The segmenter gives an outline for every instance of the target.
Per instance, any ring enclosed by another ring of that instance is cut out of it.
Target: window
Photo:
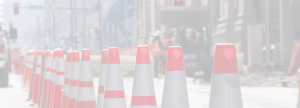
[[[229,15],[229,4],[228,0],[220,0],[220,19],[224,19],[228,17]]]

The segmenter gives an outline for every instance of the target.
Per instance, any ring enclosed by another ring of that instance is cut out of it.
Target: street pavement
[[[296,108],[297,102],[298,92],[298,88],[271,87],[242,87],[242,96],[243,100],[244,108]],[[21,80],[21,76],[12,73],[10,76],[10,82],[9,87],[0,88],[0,108],[36,108],[31,106],[30,105],[30,101],[26,101],[28,95],[28,91],[26,91],[22,86]],[[187,78],[187,85],[188,89],[189,99],[190,108],[208,108],[209,101],[210,85],[208,84],[201,84],[193,82],[193,78]],[[154,83],[157,102],[158,108],[160,107],[162,100],[163,89],[164,83],[164,78],[154,78]],[[130,108],[130,103],[132,91],[133,81],[133,77],[123,77],[125,91],[126,101],[128,108]],[[98,83],[98,78],[94,77],[95,94],[97,93]]]

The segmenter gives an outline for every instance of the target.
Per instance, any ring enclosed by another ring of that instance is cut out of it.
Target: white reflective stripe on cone
[[[209,108],[243,108],[241,93],[238,73],[225,73],[223,74],[212,74],[211,90],[210,97],[210,101]]]
[[[42,56],[38,55],[37,58],[36,62],[37,60],[36,65],[35,74],[41,74],[41,70],[42,60]]]
[[[162,107],[160,108],[173,108],[171,107],[180,108],[189,108],[188,94],[187,91],[185,71],[171,71],[173,72],[166,71],[166,74],[164,87],[162,103]]]
[[[103,108],[126,108],[126,102],[124,98],[105,98],[104,101],[105,104],[103,104]]]
[[[155,96],[154,87],[152,76],[151,68],[150,64],[136,64],[135,68],[136,72],[134,74],[134,80],[132,96]]]
[[[57,75],[56,78],[55,85],[64,85],[64,75]]]
[[[121,65],[119,64],[108,64],[108,65],[107,69],[108,68],[106,81],[105,90],[124,90],[123,83],[123,77],[121,71],[122,73],[121,69]]]
[[[104,107],[99,105],[103,105],[104,98],[104,94],[98,94],[97,99],[98,99],[97,102],[97,108],[101,108]]]
[[[65,72],[65,66],[66,68],[65,63],[65,59],[63,58],[57,58],[57,66],[56,71],[59,72]]]
[[[91,69],[92,68],[91,65],[90,61],[83,61],[81,62],[81,66],[82,70],[81,68],[82,72],[81,70],[79,81],[93,81],[93,80],[92,77],[93,79],[93,74],[91,73],[93,73]],[[80,76],[85,76],[83,77]]]
[[[106,78],[107,68],[107,64],[101,64],[100,68],[101,70],[100,69],[99,80],[99,86],[105,86]]]
[[[70,89],[68,98],[71,99],[77,99],[77,95],[78,91],[77,93],[78,89],[78,86],[70,86],[69,91]]]
[[[68,84],[64,84],[64,88],[62,89],[64,89],[63,96],[68,96],[69,94],[69,90],[71,78],[72,70],[72,62],[66,62],[66,69],[65,76],[65,80],[68,81]],[[65,83],[67,83],[66,81]]]
[[[93,94],[94,92],[94,88],[92,87],[80,87],[79,86],[78,91],[77,101],[93,101],[97,100],[95,99],[95,95]]]
[[[77,99],[77,94],[79,81],[77,80],[79,80],[80,68],[80,62],[73,62],[73,69],[70,81],[69,93],[68,97],[70,98],[68,99]],[[77,86],[72,86],[71,83],[75,81],[76,83],[77,81]]]

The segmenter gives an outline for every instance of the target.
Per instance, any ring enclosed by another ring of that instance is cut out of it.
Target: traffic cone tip
[[[73,62],[80,62],[79,52],[78,51],[74,51],[73,54]]]
[[[137,51],[136,64],[150,64],[150,57],[149,50],[149,46],[145,45],[140,45],[139,47],[138,45]]]
[[[83,49],[82,52],[82,61],[90,61],[90,53],[88,49]]]
[[[101,60],[101,64],[107,64],[108,59],[107,61],[108,57],[108,49],[103,49],[105,50],[102,50]]]
[[[108,59],[109,57],[108,61],[108,64],[120,64],[120,61],[118,48],[114,47],[110,48],[109,47],[109,52]]]
[[[73,51],[68,51],[67,56],[67,62],[72,62],[73,56]]]
[[[168,53],[167,64],[166,71],[183,71],[185,70],[184,65],[183,54],[182,47],[178,46],[170,46],[168,49]]]
[[[226,44],[218,44],[216,45],[215,56],[214,62],[213,73],[217,74],[222,73],[237,73],[237,62],[236,53],[236,49],[234,44],[228,44],[224,43]]]

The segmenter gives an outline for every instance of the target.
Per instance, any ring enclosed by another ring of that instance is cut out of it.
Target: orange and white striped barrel
[[[171,107],[178,108],[189,108],[188,94],[187,90],[186,79],[185,67],[184,66],[183,53],[182,48],[178,46],[172,46],[168,48],[168,54],[166,68],[166,73],[164,86],[162,104],[161,108],[173,108]]]
[[[24,58],[24,62],[23,60],[24,67],[23,80],[23,84],[26,88],[27,75],[28,69],[28,62],[27,64],[28,58],[28,52],[26,52]]]
[[[96,108],[96,103],[94,87],[93,82],[93,73],[91,68],[90,58],[90,54],[89,50],[84,49],[83,51],[82,49],[81,66],[81,70],[79,79],[78,90],[77,98],[76,103],[76,108]]]
[[[73,56],[72,68],[72,72],[70,82],[69,93],[68,97],[67,108],[75,108],[77,96],[78,86],[80,71],[80,58],[79,53],[78,51],[74,51]]]
[[[150,58],[149,47],[147,46],[138,46],[137,50],[136,63],[134,77],[133,89],[132,93],[131,104],[131,108],[157,108],[153,80],[150,62]]]
[[[209,108],[243,108],[241,92],[240,87],[238,71],[237,64],[236,52],[235,45],[233,44],[217,44],[215,51],[215,55],[214,62],[212,78],[211,85],[210,99]]]
[[[27,78],[27,82],[26,80],[29,89],[30,89],[31,83],[31,79],[33,71],[34,57],[34,52],[32,51],[33,52],[29,52],[28,55],[28,62],[27,60],[28,65]]]
[[[22,71],[23,67],[23,63],[22,65],[24,58],[24,56],[23,55],[19,55],[18,62],[18,73],[22,75],[23,73],[23,69]]]
[[[42,65],[42,58],[43,52],[41,51],[36,51],[37,58],[36,61],[34,75],[33,90],[33,97],[32,101],[34,104],[38,104],[38,101],[40,89],[41,80],[40,82],[41,79]]]
[[[73,51],[69,51],[67,54],[66,66],[65,77],[64,85],[63,90],[63,97],[62,104],[62,108],[66,108],[67,106],[68,97],[69,93],[70,81],[72,70],[72,63],[73,55]]]
[[[63,90],[64,81],[66,62],[64,58],[64,54],[63,50],[58,50],[57,53],[57,63],[56,74],[56,78],[54,86],[53,97],[53,107],[51,108],[61,108],[62,106],[62,101],[63,93],[62,88]]]
[[[49,83],[48,94],[47,92],[48,96],[47,96],[48,98],[46,104],[46,108],[51,108],[52,104],[52,99],[53,95],[51,94],[53,94],[54,82],[56,78],[56,74],[57,60],[57,50],[54,50],[53,53],[53,57],[52,59],[51,70]]]
[[[41,108],[46,108],[46,104],[47,98],[48,100],[47,94],[49,87],[48,89],[49,85],[49,82],[51,74],[51,70],[52,60],[51,51],[47,51],[45,61],[45,67],[44,71],[45,71],[43,76],[44,76],[43,80],[43,84],[41,101],[40,105],[41,103]]]
[[[97,108],[102,108],[103,106],[104,93],[105,83],[106,78],[107,66],[108,55],[108,51],[109,50],[105,49],[103,50],[102,51],[101,64],[100,68],[99,79],[98,94],[97,101]]]
[[[124,89],[123,81],[122,76],[120,61],[118,48],[109,48],[109,55],[108,60],[107,71],[104,96],[103,108],[126,108],[126,103]]]

